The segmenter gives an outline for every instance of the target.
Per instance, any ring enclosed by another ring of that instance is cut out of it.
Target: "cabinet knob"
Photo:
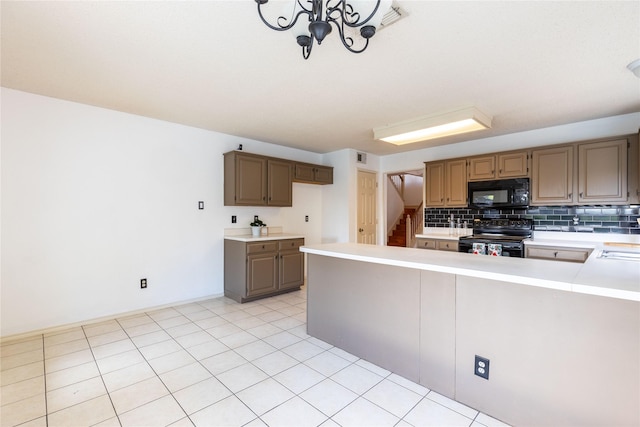
[[[583,196],[583,192],[580,192],[579,195],[580,198],[584,197]]]
[[[569,193],[568,196],[568,198],[572,198],[572,193]]]
[[[554,258],[557,258],[558,252],[556,252],[558,251],[554,252]]]
[[[360,229],[357,231],[362,232],[365,230],[363,228],[358,228]]]

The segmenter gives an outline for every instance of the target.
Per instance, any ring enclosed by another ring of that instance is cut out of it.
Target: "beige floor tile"
[[[269,426],[289,427],[315,427],[320,425],[328,418],[318,410],[298,397],[295,397],[280,405],[265,414],[260,418]]]
[[[311,358],[325,351],[321,348],[317,346],[306,341],[300,341],[292,345],[282,348],[282,351],[286,353],[292,357],[302,362]]]
[[[38,395],[44,394],[45,390],[45,386],[44,375],[36,377],[1,387],[0,396],[0,401],[2,405],[6,405],[12,403]]]
[[[199,311],[191,313],[186,313],[183,315],[193,322],[195,322],[199,320],[207,319],[213,317],[218,317],[214,313],[208,310],[203,308],[201,311]]]
[[[216,339],[203,330],[199,330],[199,331],[189,334],[181,336],[175,339],[181,346],[187,349],[194,346],[215,340]]]
[[[150,317],[155,321],[157,321],[177,316],[181,316],[179,312],[173,308],[163,308],[165,309],[154,310],[156,311],[149,312],[146,314]]]
[[[107,373],[102,376],[104,382],[107,389],[110,393],[150,378],[156,377],[156,375],[147,362],[143,362]]]
[[[215,426],[242,426],[256,418],[255,414],[235,396],[230,396],[191,415],[190,418],[196,427]]]
[[[298,364],[299,362],[295,359],[280,351],[276,351],[252,361],[253,364],[266,373],[271,376],[273,376]]]
[[[423,398],[403,419],[412,425],[416,426],[420,425],[429,426],[467,426],[471,425],[472,420],[427,398]]]
[[[47,392],[46,396],[47,400],[47,411],[54,412],[103,395],[107,393],[102,380],[99,376],[90,379],[71,384],[67,386],[63,387]]]
[[[149,379],[139,382],[127,387],[115,391],[110,394],[112,401],[118,415],[119,415],[146,404],[169,394],[167,389],[157,376]]]
[[[327,377],[301,363],[274,376],[276,380],[295,393],[299,394],[325,379]]]
[[[258,340],[256,337],[245,331],[240,331],[224,337],[218,338],[222,343],[233,349]]]
[[[382,377],[370,371],[355,364],[353,364],[331,376],[331,379],[360,395],[361,395],[383,380]]]
[[[210,357],[214,355],[222,353],[231,350],[227,346],[223,344],[219,341],[214,338],[210,341],[187,348],[187,350],[195,359],[200,360]]]
[[[65,355],[73,353],[87,349],[89,349],[89,344],[86,338],[79,339],[63,343],[52,345],[47,345],[44,350],[45,358],[48,359]]]
[[[91,361],[86,363],[69,368],[53,372],[46,375],[46,386],[48,392],[56,389],[99,376],[100,373],[95,362]]]
[[[386,379],[379,383],[363,395],[363,397],[375,404],[383,408],[400,418],[404,417],[423,397],[419,394],[413,392],[389,380]]]
[[[376,426],[394,426],[399,422],[399,418],[363,398],[359,398],[332,417],[334,421],[343,426],[361,426],[365,427]]]
[[[305,361],[304,364],[327,376],[331,376],[351,364],[352,363],[332,353],[325,351]]]
[[[45,334],[44,341],[45,347],[81,339],[86,339],[83,329],[80,327],[70,329],[49,334]]]
[[[0,371],[0,385],[4,386],[36,377],[44,375],[44,361],[40,361],[6,370]]]
[[[0,369],[3,371],[35,362],[42,361],[44,358],[42,350],[38,349],[20,353],[15,355],[2,357],[2,359],[0,362]]]
[[[190,364],[196,361],[186,350],[181,350],[147,361],[158,375]]]
[[[119,421],[118,417],[114,417],[97,424],[91,427],[121,427],[120,421]]]
[[[163,330],[159,330],[157,331],[132,337],[131,339],[138,348],[158,343],[164,341],[172,339],[173,338]]]
[[[186,335],[197,332],[202,331],[200,327],[193,323],[189,321],[189,322],[182,325],[176,326],[169,328],[165,329],[166,332],[174,338],[180,337]]]
[[[45,360],[45,368],[47,373],[51,373],[90,362],[94,360],[92,353],[89,349],[83,350],[61,356],[55,357]]]
[[[185,388],[174,393],[174,396],[186,412],[190,415],[231,395],[231,391],[215,378],[212,377],[208,379]]]
[[[267,379],[243,390],[235,395],[252,410],[256,414],[261,415],[292,398],[295,396],[292,392],[271,378]]]
[[[258,338],[263,339],[270,336],[283,332],[283,330],[269,323],[265,323],[262,325],[247,329],[247,331]]]
[[[102,335],[108,333],[122,330],[121,326],[115,319],[107,321],[88,325],[83,326],[84,332],[87,337],[92,337],[98,335]]]
[[[91,347],[95,347],[100,346],[111,343],[117,341],[124,340],[129,338],[123,329],[119,329],[114,331],[88,337],[88,340],[91,346]]]
[[[55,412],[50,413],[48,419],[48,427],[91,426],[111,419],[115,416],[115,412],[107,394],[100,396]]]
[[[212,376],[207,369],[203,367],[200,363],[193,363],[159,375],[165,385],[171,392],[175,392],[184,388],[202,381],[211,377]]]
[[[326,379],[300,394],[300,397],[328,416],[333,416],[358,398],[358,395],[339,384],[329,379]]]
[[[247,363],[218,375],[217,378],[227,387],[233,392],[236,393],[264,380],[269,377],[262,371],[253,365]]]
[[[214,375],[217,375],[244,364],[248,361],[235,352],[230,350],[199,361]]]
[[[136,337],[143,335],[149,334],[154,332],[163,331],[161,327],[157,323],[153,322],[151,323],[147,323],[129,327],[125,328],[127,335],[132,338],[132,340]]]
[[[183,350],[183,349],[174,339],[168,340],[146,346],[142,347],[139,347],[139,350],[145,358],[145,359],[149,360],[153,359]]]
[[[301,338],[286,331],[283,331],[279,328],[273,326],[271,327],[277,328],[280,332],[276,333],[264,338],[264,341],[277,348],[280,349],[287,347],[301,341]]]
[[[130,366],[143,362],[145,362],[145,360],[138,350],[133,350],[122,353],[102,359],[96,361],[102,375]]]
[[[172,396],[168,395],[124,413],[119,416],[121,422],[123,427],[154,426],[165,426],[173,423],[185,417],[185,413]]]
[[[478,411],[449,398],[435,392],[431,391],[426,397],[431,400],[459,413],[463,415],[468,418],[473,419],[478,415]]]
[[[95,347],[92,348],[93,354],[96,359],[101,359],[132,350],[137,348],[129,338],[113,342]]]
[[[226,323],[219,325],[206,329],[206,331],[214,337],[218,339],[231,335],[235,333],[242,332],[242,329],[231,323],[227,322]]]
[[[201,319],[194,322],[196,324],[203,329],[207,329],[230,323],[224,319],[216,315],[212,315],[214,316],[205,319]]]
[[[145,314],[137,315],[122,318],[118,318],[117,320],[121,327],[124,329],[131,327],[137,326],[154,322],[154,320]]]
[[[47,427],[47,417],[43,416],[27,422],[20,424],[19,427]],[[0,420],[0,425],[2,425],[1,422]]]
[[[196,302],[192,303],[186,304],[175,306],[174,305],[174,309],[184,315],[184,314],[197,312],[201,311],[205,309],[203,306]]]
[[[37,335],[28,339],[22,340],[18,340],[3,342],[0,348],[0,358],[10,356],[35,350],[39,350],[42,351],[43,347],[43,339],[41,335]]]
[[[194,425],[188,417],[186,417],[173,423],[166,427],[194,427]],[[246,427],[250,427],[251,426],[245,425]]]
[[[16,426],[23,423],[36,420],[46,415],[45,394],[40,394],[35,396],[2,406],[0,412],[0,425],[4,427]]]
[[[177,315],[179,316],[171,317],[167,319],[158,320],[156,323],[165,330],[173,327],[180,326],[186,324],[191,323],[190,319],[182,315]]]
[[[235,348],[235,351],[247,360],[252,361],[259,358],[267,355],[276,351],[276,348],[261,340],[258,340],[242,346]]]

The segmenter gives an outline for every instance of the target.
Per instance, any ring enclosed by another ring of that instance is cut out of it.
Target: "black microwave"
[[[529,206],[529,178],[518,178],[514,179],[507,179],[486,181],[468,182],[468,193],[469,207],[477,209],[496,209],[517,208],[524,209]]]

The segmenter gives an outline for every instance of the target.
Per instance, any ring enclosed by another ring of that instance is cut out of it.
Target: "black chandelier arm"
[[[277,26],[272,24],[267,21],[262,13],[261,6],[269,1],[267,0],[255,0],[257,4],[258,13],[260,18],[265,25],[271,29],[278,31],[286,31],[291,29],[297,22],[301,15],[307,15],[307,17],[313,17],[312,12],[304,7],[301,2],[301,0],[295,0],[300,5],[301,9],[291,20],[288,24],[284,24],[280,22],[285,22],[289,19],[284,16],[279,16],[277,19]]]
[[[326,11],[327,20],[337,21],[339,19],[333,14],[339,14],[342,23],[347,26],[353,28],[361,27],[365,25],[374,17],[380,6],[381,0],[377,0],[374,8],[370,15],[365,20],[360,20],[361,16],[359,12],[353,10],[353,7],[347,2],[350,0],[337,0],[337,4],[333,5],[330,0],[327,3],[327,13]]]

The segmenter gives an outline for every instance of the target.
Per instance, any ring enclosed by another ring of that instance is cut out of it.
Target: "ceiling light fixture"
[[[396,145],[400,145],[444,137],[463,133],[491,128],[492,118],[473,107],[462,109],[434,115],[424,116],[419,118],[373,129],[375,139],[391,143]]]
[[[391,5],[392,0],[293,0],[277,19],[275,24],[271,24],[264,16],[262,9],[270,0],[256,0],[259,17],[269,28],[278,31],[292,30],[297,42],[301,47],[304,60],[309,57],[315,40],[320,45],[324,39],[332,30],[332,24],[338,30],[341,41],[346,49],[354,53],[361,53],[368,47],[369,39],[374,35],[384,16]],[[357,44],[350,34],[353,29],[359,29],[360,39]]]
[[[640,78],[640,59],[638,59],[634,61],[627,65],[627,67],[636,77]]]

